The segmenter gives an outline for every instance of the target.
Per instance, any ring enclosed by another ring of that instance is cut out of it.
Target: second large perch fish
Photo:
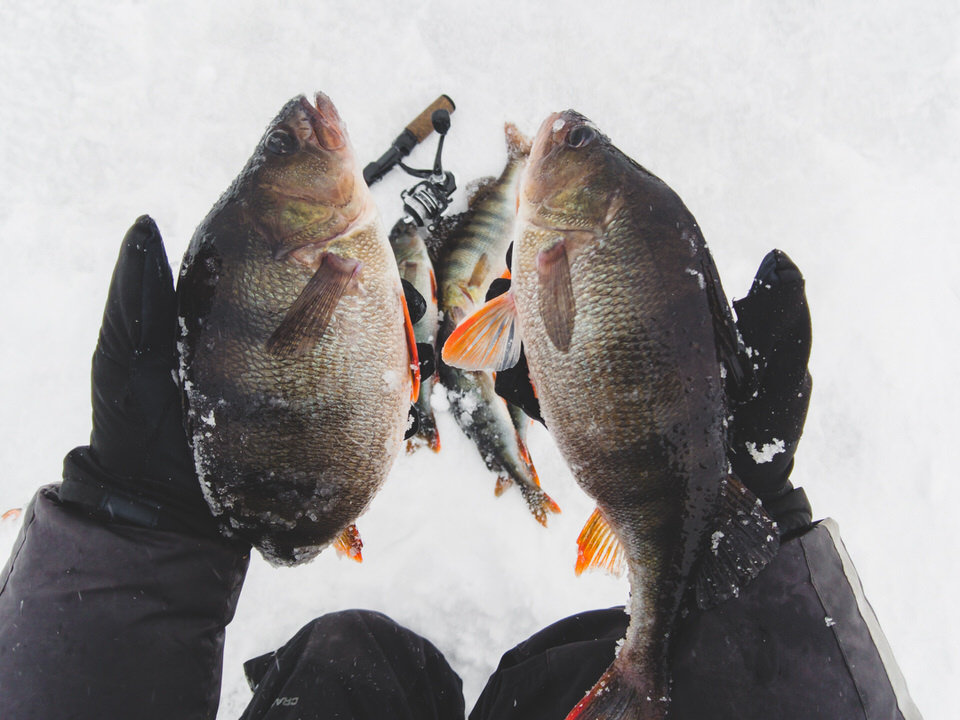
[[[207,502],[228,530],[251,542],[273,564],[296,564],[310,559],[332,542],[356,557],[360,543],[352,523],[367,507],[387,475],[403,441],[409,406],[418,386],[416,348],[394,255],[337,111],[327,96],[317,93],[315,105],[302,96],[289,102],[273,121],[245,168],[198,228],[184,257],[178,288],[181,320],[181,374],[187,411],[188,432]]]
[[[692,594],[704,608],[732,596],[772,558],[778,547],[777,531],[754,497],[727,473],[724,376],[738,373],[736,331],[715,268],[697,224],[676,193],[621,152],[582,115],[569,111],[548,117],[537,135],[519,191],[518,224],[514,237],[512,288],[460,325],[443,348],[444,361],[464,368],[501,370],[516,363],[522,341],[544,419],[579,484],[597,501],[597,509],[581,536],[579,567],[612,563],[621,551],[631,583],[630,623],[623,646],[612,665],[567,719],[647,720],[666,717],[669,705],[669,642],[684,600]]]

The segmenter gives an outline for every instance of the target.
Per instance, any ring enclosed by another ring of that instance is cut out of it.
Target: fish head
[[[523,219],[536,225],[559,230],[591,230],[604,225],[620,193],[623,156],[589,119],[572,110],[551,114],[542,124],[535,138],[521,184],[518,210]]]
[[[371,207],[369,190],[364,182],[344,124],[331,100],[324,93],[317,93],[313,104],[304,96],[296,97],[285,105],[266,131],[246,171],[242,174],[244,206],[248,218],[264,235],[275,258],[279,259],[306,247],[313,247],[344,232]]]

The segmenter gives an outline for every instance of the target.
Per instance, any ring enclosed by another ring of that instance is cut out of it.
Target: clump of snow
[[[718,554],[718,550],[720,543],[725,535],[722,531],[718,530],[712,534],[711,539],[711,550],[715,556]]]
[[[702,290],[706,288],[706,284],[705,279],[702,273],[695,269],[691,268],[687,268],[686,271],[687,274],[697,278],[699,285]]]
[[[758,449],[756,443],[750,442],[745,443],[746,449],[755,463],[760,464],[771,462],[776,456],[784,451],[785,447],[785,441],[775,438],[769,443],[767,443]]]

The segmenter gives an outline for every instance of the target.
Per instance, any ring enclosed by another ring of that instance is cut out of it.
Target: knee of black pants
[[[462,683],[438,649],[425,639],[380,613],[361,610],[347,610],[322,616],[308,623],[283,648],[245,663],[248,678],[254,690],[254,697],[243,716],[243,720],[282,720],[286,718],[338,718],[393,720],[461,720],[464,716]]]

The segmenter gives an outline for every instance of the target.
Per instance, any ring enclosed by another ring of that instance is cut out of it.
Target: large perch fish
[[[732,596],[772,558],[778,547],[777,530],[754,498],[727,472],[724,376],[737,370],[737,335],[714,265],[696,221],[677,195],[664,183],[624,155],[583,116],[569,111],[549,116],[538,133],[521,185],[510,292],[491,301],[459,327],[442,350],[446,362],[473,369],[510,367],[518,360],[521,339],[543,415],[578,483],[599,505],[581,535],[579,567],[615,563],[621,551],[631,585],[630,622],[624,643],[613,664],[567,719],[665,718],[669,704],[668,644],[689,589],[703,608]]]
[[[530,141],[508,122],[505,126],[508,160],[500,176],[483,184],[471,198],[467,211],[444,239],[436,266],[439,286],[438,304],[441,315],[438,340],[439,347],[460,322],[482,305],[489,284],[506,271],[506,255],[516,211],[516,194],[520,176],[530,149]],[[503,399],[495,393],[493,375],[489,372],[466,372],[440,362],[437,373],[447,392],[455,418],[463,431],[475,444],[489,469],[497,474],[496,494],[500,494],[513,483],[518,486],[531,512],[541,524],[547,525],[547,512],[559,512],[559,507],[542,489],[524,440],[529,419],[512,415]]]
[[[181,371],[189,436],[207,502],[228,530],[253,543],[272,564],[294,564],[311,559],[331,542],[357,557],[360,543],[353,522],[367,507],[387,475],[403,441],[410,401],[416,396],[419,379],[415,344],[395,259],[339,115],[329,98],[318,92],[315,105],[302,96],[290,101],[273,121],[244,169],[198,228],[184,257],[178,287],[181,321]]]

